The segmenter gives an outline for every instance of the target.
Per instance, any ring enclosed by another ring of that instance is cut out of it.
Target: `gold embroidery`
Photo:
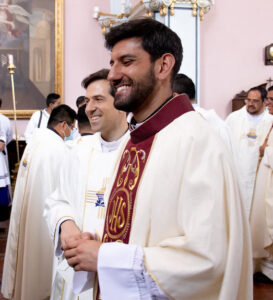
[[[110,238],[114,239],[118,239],[128,230],[130,217],[129,219],[130,211],[130,199],[128,191],[124,188],[119,188],[113,196],[114,201],[109,202],[109,203],[112,207],[111,214],[107,215],[106,226],[106,230]],[[123,197],[117,195],[121,195],[122,193]]]
[[[123,159],[125,159],[124,165],[122,166],[120,175],[119,176],[117,182],[117,187],[123,186],[124,188],[127,183],[130,172],[134,175],[134,179],[130,179],[128,185],[129,189],[132,191],[135,187],[137,183],[139,178],[140,168],[140,160],[145,161],[146,155],[145,151],[141,150],[136,151],[136,147],[132,147],[130,150],[126,150],[123,155]],[[124,173],[126,173],[124,180],[123,179]]]
[[[124,209],[126,208],[126,204],[124,201],[123,197],[116,196],[118,197],[113,201],[113,205],[112,214],[111,214],[109,219],[110,227],[111,231],[117,232],[117,226],[119,230],[120,229],[124,227],[125,221]]]

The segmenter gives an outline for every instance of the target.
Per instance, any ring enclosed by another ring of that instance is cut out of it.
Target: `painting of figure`
[[[9,110],[13,109],[10,76],[7,67],[7,58],[8,54],[12,54],[14,58],[14,63],[16,67],[14,78],[17,110],[32,110],[44,108],[46,95],[55,91],[55,0],[0,0],[0,94],[0,98],[4,99],[2,109]]]

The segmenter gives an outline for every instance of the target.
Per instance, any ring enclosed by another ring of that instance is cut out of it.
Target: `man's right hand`
[[[61,245],[62,249],[65,249],[68,241],[81,239],[82,238],[80,229],[78,227],[73,220],[67,220],[63,222],[60,227],[61,227],[61,231],[60,235],[61,241]]]

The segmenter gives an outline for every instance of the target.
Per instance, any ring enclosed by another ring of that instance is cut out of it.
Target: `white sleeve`
[[[100,248],[98,258],[98,275],[101,295],[103,300],[126,299],[139,299],[143,300],[154,299],[168,299],[148,273],[145,268],[143,258],[143,251],[141,247],[137,245],[124,244],[120,243],[103,243]]]
[[[38,112],[35,112],[31,117],[27,125],[27,127],[25,131],[24,136],[27,144],[28,143],[29,143],[33,134],[35,129],[37,128],[40,114],[39,110]]]
[[[69,156],[64,158],[63,163],[61,167],[60,174],[59,184],[56,190],[46,198],[44,208],[44,212],[43,214],[47,224],[51,238],[57,248],[59,241],[59,228],[62,222],[70,219],[76,221],[75,210],[73,205],[70,201],[69,194],[69,189],[71,185],[71,173],[69,161]]]

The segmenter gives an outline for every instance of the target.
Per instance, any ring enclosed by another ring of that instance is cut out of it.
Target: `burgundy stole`
[[[185,113],[194,110],[186,95],[180,95],[170,100],[153,115],[140,126],[131,132],[131,138],[128,142],[125,148],[121,158],[117,174],[110,194],[105,221],[103,236],[102,242],[118,242],[129,243],[135,200],[138,188],[153,142],[156,133],[160,131],[174,120]]]

